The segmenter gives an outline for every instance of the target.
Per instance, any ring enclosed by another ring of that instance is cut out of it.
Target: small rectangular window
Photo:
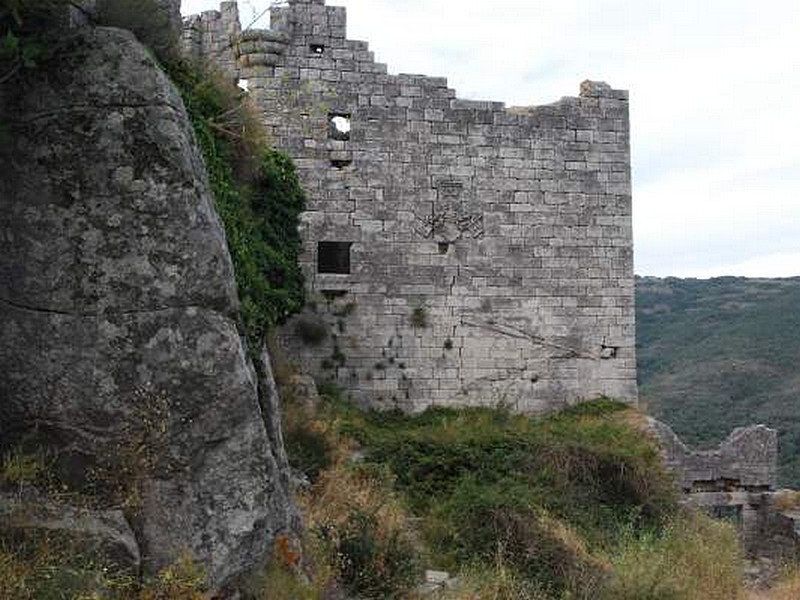
[[[325,46],[321,44],[310,44],[309,46],[310,52],[314,55],[323,55],[325,51]]]
[[[352,242],[334,242],[326,241],[324,242],[318,242],[318,273],[343,274],[349,274],[351,271],[350,253]]]

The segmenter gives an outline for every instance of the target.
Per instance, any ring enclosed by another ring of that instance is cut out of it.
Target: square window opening
[[[309,47],[311,54],[316,55],[323,55],[325,51],[325,46],[322,44],[310,44]]]
[[[337,242],[327,241],[325,242],[318,242],[318,254],[317,258],[318,268],[318,273],[341,274],[350,274],[351,270],[351,261],[350,254],[352,242]]]
[[[244,92],[249,92],[249,80],[245,79],[241,78],[243,79],[239,79],[237,83],[237,87]]]
[[[440,255],[446,255],[448,252],[450,247],[450,243],[448,242],[439,242],[438,245],[438,251]]]
[[[350,141],[351,123],[352,116],[348,113],[334,112],[336,113],[329,113],[329,138],[334,140],[343,141]]]

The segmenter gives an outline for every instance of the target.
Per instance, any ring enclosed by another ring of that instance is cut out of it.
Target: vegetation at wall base
[[[746,597],[741,549],[732,526],[680,508],[678,498],[639,413],[605,398],[541,418],[516,415],[504,409],[475,408],[455,409],[433,408],[415,416],[394,412],[363,412],[351,404],[334,385],[320,384],[321,401],[315,408],[291,393],[285,394],[284,419],[287,435],[304,444],[295,431],[306,426],[313,431],[309,448],[290,447],[290,461],[297,467],[312,463],[311,485],[300,497],[309,529],[307,544],[326,560],[326,578],[334,577],[358,597],[417,598],[412,582],[399,578],[379,595],[369,595],[339,562],[353,559],[367,571],[376,572],[388,562],[445,570],[458,576],[458,586],[430,597],[439,600],[569,600],[733,600]],[[395,534],[406,539],[403,551],[395,553],[387,543],[382,546],[383,557],[349,544],[333,546],[339,555],[330,555],[330,539],[348,538],[358,520],[368,521],[374,538],[385,541]]]

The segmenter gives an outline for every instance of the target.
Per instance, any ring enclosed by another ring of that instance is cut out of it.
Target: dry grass
[[[676,519],[663,534],[632,535],[618,552],[611,557],[614,568],[614,576],[602,598],[609,600],[737,600],[746,598],[742,580],[743,564],[742,553],[735,530],[730,525],[712,520],[704,515],[687,512]]]
[[[499,559],[492,568],[480,567],[468,568],[459,573],[457,585],[452,589],[443,591],[432,596],[429,600],[551,600],[545,593],[519,576]]]
[[[322,526],[338,529],[345,523],[353,511],[357,510],[373,514],[385,530],[409,530],[408,514],[393,491],[389,474],[383,470],[354,468],[340,462],[335,467],[324,472],[308,494],[301,498],[301,504],[310,530]]]
[[[777,510],[784,512],[800,511],[800,491],[788,490],[781,490],[774,496],[774,505]]]
[[[22,543],[17,540],[12,550],[0,544],[0,600],[207,600],[208,596],[205,584],[205,572],[188,557],[183,557],[143,584],[131,574],[117,571],[102,560],[86,554],[67,540],[55,540],[45,536],[35,540],[29,539]]]
[[[771,589],[765,590],[752,591],[747,595],[748,600],[796,600],[800,599],[800,566],[797,566],[787,571],[775,585]]]

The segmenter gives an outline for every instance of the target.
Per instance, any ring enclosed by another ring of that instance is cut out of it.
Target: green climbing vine
[[[267,146],[257,117],[248,106],[246,96],[227,81],[183,64],[169,66],[168,70],[181,92],[205,160],[217,210],[223,222],[234,266],[241,304],[241,322],[251,346],[259,348],[267,331],[301,309],[304,302],[303,276],[297,262],[302,243],[298,232],[299,216],[305,205],[305,197],[292,162],[288,156]]]

